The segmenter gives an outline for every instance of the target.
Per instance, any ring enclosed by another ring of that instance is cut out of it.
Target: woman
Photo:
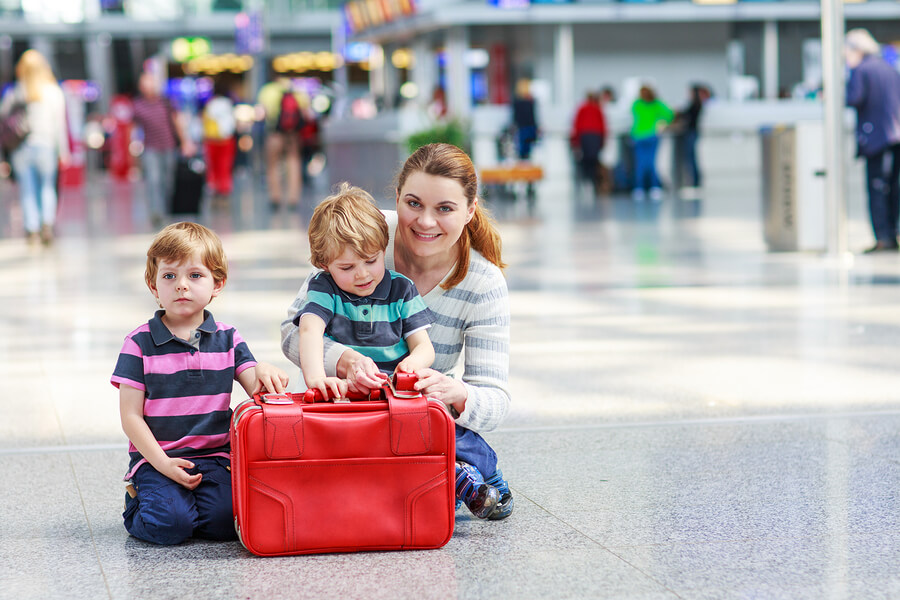
[[[419,370],[417,389],[448,406],[457,423],[457,459],[477,466],[485,481],[501,492],[497,511],[487,518],[500,520],[512,513],[513,498],[501,471],[496,468],[496,454],[480,452],[483,442],[477,432],[493,431],[504,420],[510,401],[508,386],[510,317],[507,286],[502,271],[500,237],[477,197],[477,176],[471,160],[460,148],[444,143],[423,146],[408,158],[398,177],[396,211],[385,211],[391,237],[384,257],[386,266],[411,278],[435,319],[428,333],[437,353],[432,368]],[[325,371],[347,379],[351,389],[372,389],[382,385],[375,369],[358,353],[325,338]],[[304,282],[282,325],[282,348],[286,357],[299,367],[298,328],[292,321],[305,302],[307,286]],[[459,373],[461,353],[464,367]]]
[[[699,133],[699,122],[704,103],[709,94],[705,88],[698,84],[692,84],[689,90],[689,102],[687,106],[676,114],[675,122],[680,124],[680,130],[675,136],[674,141],[677,146],[676,151],[680,152],[682,160],[679,166],[687,172],[689,179],[681,189],[680,192],[682,199],[698,199],[699,189],[702,185],[702,174],[699,167],[696,150]],[[677,180],[676,185],[683,183],[682,172],[676,172],[672,178]]]
[[[570,138],[573,148],[578,152],[580,177],[592,183],[595,196],[599,196],[602,188],[600,164],[600,154],[605,144],[606,126],[599,93],[591,91],[587,95],[584,102],[578,108],[574,119]]]
[[[631,133],[634,149],[635,179],[632,195],[635,201],[643,201],[649,187],[650,198],[654,201],[660,201],[662,197],[661,184],[655,166],[659,129],[673,120],[674,112],[657,98],[651,87],[645,85],[640,88],[639,96],[632,106],[633,122]]]
[[[27,50],[20,58],[16,66],[16,84],[0,105],[0,114],[7,115],[17,103],[24,104],[29,133],[18,147],[12,152],[11,161],[18,183],[27,239],[31,244],[41,241],[46,245],[52,243],[58,201],[56,184],[58,164],[67,165],[70,159],[64,95],[54,76],[47,60],[36,50]]]

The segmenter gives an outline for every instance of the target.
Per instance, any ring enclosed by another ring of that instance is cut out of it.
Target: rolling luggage
[[[174,215],[183,214],[199,214],[201,202],[204,190],[206,166],[204,160],[198,157],[179,157],[176,168],[175,180],[171,202],[170,212]]]
[[[322,402],[317,389],[301,394],[263,394],[241,403],[234,412],[231,429],[233,504],[237,534],[248,551],[261,556],[314,553],[437,548],[446,544],[453,534],[455,499],[455,425],[444,405],[412,390],[414,376],[388,382],[368,399],[351,402]]]

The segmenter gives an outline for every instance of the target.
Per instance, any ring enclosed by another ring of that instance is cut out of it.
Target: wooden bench
[[[543,178],[543,171],[540,166],[529,163],[518,163],[510,165],[501,165],[489,167],[485,167],[481,169],[481,181],[483,185],[502,184],[515,183],[519,182],[532,183],[539,181]]]

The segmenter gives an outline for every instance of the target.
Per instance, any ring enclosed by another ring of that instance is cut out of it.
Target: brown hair
[[[385,217],[378,208],[372,196],[363,189],[344,182],[339,185],[339,189],[320,203],[314,211],[309,226],[310,261],[315,266],[323,269],[342,254],[345,247],[350,246],[360,257],[366,257],[386,249],[389,239],[389,232]]]
[[[478,200],[478,182],[475,168],[469,156],[461,149],[453,145],[445,143],[434,143],[420,147],[408,158],[398,176],[397,193],[399,194],[410,174],[417,172],[450,179],[460,183],[469,208]],[[489,261],[502,270],[506,266],[501,257],[502,244],[500,236],[488,211],[478,202],[473,216],[465,226],[463,232],[458,241],[459,256],[455,270],[445,283],[441,284],[442,289],[449,289],[460,283],[468,271],[470,248],[474,248]]]
[[[655,101],[656,97],[655,93],[652,88],[648,85],[642,85],[639,91],[639,96],[642,101],[650,103]]]
[[[179,222],[167,226],[157,234],[148,250],[145,274],[145,280],[148,286],[154,286],[160,260],[179,263],[189,259],[195,252],[199,252],[202,263],[211,271],[213,279],[216,283],[224,282],[227,278],[227,262],[220,238],[208,228],[193,222]]]

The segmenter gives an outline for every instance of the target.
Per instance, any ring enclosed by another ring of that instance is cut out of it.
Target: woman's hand
[[[413,387],[428,397],[440,401],[449,406],[453,406],[460,414],[464,411],[468,393],[462,382],[447,376],[431,368],[417,370],[418,380]]]

